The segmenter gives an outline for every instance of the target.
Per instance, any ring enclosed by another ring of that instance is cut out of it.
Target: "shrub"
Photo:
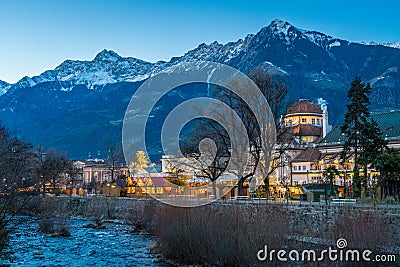
[[[153,231],[155,235],[159,249],[169,258],[190,264],[201,264],[235,266],[243,266],[259,264],[256,257],[257,251],[261,249],[266,245],[275,249],[281,248],[287,244],[288,234],[287,213],[281,206],[255,205],[227,205],[213,204],[195,208],[183,208],[160,205],[156,212],[156,225]]]
[[[397,239],[395,235],[393,227],[387,217],[381,212],[377,210],[365,210],[358,208],[349,207],[338,214],[337,219],[332,228],[332,234],[331,238],[335,240],[339,238],[345,238],[348,242],[349,246],[360,249],[364,249],[377,250],[381,247],[392,247]]]

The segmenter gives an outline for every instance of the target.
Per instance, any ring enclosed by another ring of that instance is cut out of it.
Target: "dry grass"
[[[278,249],[287,245],[288,229],[287,211],[278,206],[254,205],[250,206],[244,205],[233,205],[227,206],[214,204],[196,208],[182,208],[160,205],[156,212],[156,225],[153,230],[160,251],[166,256],[171,259],[190,264],[199,264],[229,266],[251,266],[259,263],[256,257],[257,251],[266,245]]]
[[[42,211],[38,222],[43,230],[51,232],[58,225],[62,225],[54,214],[78,214],[92,219],[97,225],[101,225],[103,219],[111,216],[119,218],[134,226],[136,231],[147,231],[154,235],[156,242],[155,250],[161,253],[167,258],[178,263],[214,266],[257,266],[267,264],[271,266],[286,265],[279,262],[259,262],[256,256],[258,251],[268,244],[268,249],[280,249],[291,250],[314,249],[318,251],[325,249],[340,238],[345,238],[348,243],[348,248],[367,249],[377,252],[384,248],[399,247],[400,231],[399,215],[398,210],[390,210],[386,209],[378,210],[355,207],[339,207],[283,205],[274,204],[270,205],[261,204],[217,203],[195,208],[182,208],[165,205],[155,201],[103,198],[71,199],[66,205],[65,200],[51,198],[45,199],[38,209]],[[337,263],[323,262],[327,266],[342,266]],[[311,262],[304,266],[314,266]]]
[[[347,208],[338,213],[336,221],[332,227],[331,238],[334,239],[343,238],[348,241],[349,247],[361,249],[368,249],[377,251],[382,247],[392,247],[396,245],[397,239],[393,226],[388,217],[380,211],[374,210],[365,210],[357,208]]]

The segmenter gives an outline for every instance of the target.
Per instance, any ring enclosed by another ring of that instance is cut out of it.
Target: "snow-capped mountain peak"
[[[394,42],[392,43],[385,43],[384,45],[389,47],[396,48],[400,49],[400,42]]]
[[[0,81],[0,96],[5,93],[6,93],[8,89],[11,85],[8,83],[1,80]]]
[[[389,47],[393,48],[400,49],[400,42],[384,43],[379,43],[372,41],[368,42],[360,42],[360,44],[367,45],[375,46],[378,45]]]
[[[67,82],[70,84],[69,88],[64,88],[66,91],[79,84],[85,85],[89,88],[92,89],[99,85],[103,85],[112,83],[128,81],[139,81],[148,78],[151,72],[153,64],[145,61],[130,57],[124,58],[113,51],[104,49],[96,55],[93,61],[70,60],[66,60],[63,62],[53,70],[48,70],[42,73],[41,75],[32,77],[25,77],[12,86],[16,88],[31,87],[43,82]]]
[[[168,61],[148,62],[131,57],[122,57],[110,50],[103,50],[90,60],[66,60],[57,67],[30,78],[25,77],[15,84],[0,83],[0,92],[11,86],[5,94],[0,97],[0,119],[7,125],[32,142],[66,151],[72,156],[79,157],[84,153],[104,149],[108,141],[119,136],[126,107],[130,98],[141,84],[134,82],[146,79],[162,71],[178,68],[179,64],[203,60],[226,64],[247,74],[259,68],[282,77],[290,86],[287,101],[303,98],[314,99],[322,97],[334,105],[329,105],[330,121],[339,125],[346,102],[346,91],[356,75],[360,75],[362,79],[373,84],[374,89],[371,94],[371,109],[377,110],[396,109],[400,108],[398,93],[399,76],[397,71],[400,67],[400,50],[379,45],[370,45],[356,44],[315,31],[303,30],[281,20],[275,20],[254,34],[249,34],[241,39],[223,44],[215,42],[200,45],[180,56],[174,57]],[[197,89],[205,88],[196,85],[182,95],[172,94],[161,101],[162,108],[153,110],[163,118],[176,104],[193,97],[198,97]],[[149,128],[149,132],[157,137],[157,129],[162,129],[162,120],[154,119],[156,125],[161,127]]]
[[[287,35],[290,28],[290,27],[294,27],[289,23],[278,19],[276,19],[272,21],[268,27],[274,31],[274,32],[281,33],[285,35]]]
[[[115,52],[111,50],[107,50],[105,49],[98,53],[94,59],[94,61],[103,61],[114,62],[122,58],[122,57]]]
[[[317,31],[313,31],[301,29],[296,27],[292,25],[288,22],[277,19],[275,19],[266,27],[261,30],[260,33],[265,34],[271,34],[275,37],[285,42],[285,44],[289,46],[293,46],[295,41],[301,39],[305,39],[326,50],[330,50],[334,46],[339,46],[342,44],[348,43],[347,41],[336,38]]]
[[[324,49],[331,59],[335,59],[332,48],[341,46],[346,47],[349,42],[319,32],[300,29],[285,21],[275,19],[268,25],[255,34],[249,34],[243,39],[233,42],[222,44],[215,41],[209,44],[204,43],[186,53],[180,57],[174,57],[168,62],[161,61],[152,63],[131,57],[122,57],[112,50],[105,49],[98,53],[92,61],[72,60],[67,60],[63,62],[53,70],[48,70],[37,76],[31,77],[25,77],[15,84],[0,84],[0,95],[10,88],[18,88],[31,87],[44,82],[54,82],[61,83],[62,88],[66,90],[72,89],[77,85],[84,85],[91,89],[107,84],[121,82],[134,82],[144,80],[168,67],[184,62],[190,62],[201,60],[219,62],[234,66],[242,62],[241,67],[245,72],[250,72],[252,67],[246,62],[257,59],[258,52],[267,57],[264,61],[258,62],[257,66],[264,66],[270,70],[273,66],[276,71],[289,74],[289,68],[293,67],[291,62],[284,62],[285,58],[274,60],[276,51],[283,49],[287,51],[295,51],[306,58],[307,54],[316,47],[310,48],[310,42],[320,48],[316,50]],[[382,45],[399,48],[400,43],[382,44]]]

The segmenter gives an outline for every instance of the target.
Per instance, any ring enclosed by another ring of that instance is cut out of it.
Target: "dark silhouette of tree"
[[[53,148],[48,149],[44,155],[40,155],[41,159],[40,163],[37,168],[39,168],[37,172],[41,174],[42,178],[43,193],[47,192],[46,191],[46,184],[48,181],[52,185],[53,193],[58,193],[56,189],[58,180],[60,181],[66,177],[62,175],[68,174],[73,167],[72,160],[68,158],[66,154],[58,151]]]
[[[173,162],[169,161],[168,160],[169,165],[168,172],[167,170],[168,175],[167,180],[168,181],[179,186],[187,186],[187,179],[185,176],[185,171],[181,168],[179,166],[175,166]]]
[[[363,176],[362,183],[364,190],[364,192],[368,193],[368,186],[372,183],[371,179],[375,179],[373,177],[369,177],[367,172],[368,166],[376,161],[378,155],[384,152],[387,148],[387,142],[384,138],[380,128],[377,123],[374,119],[369,119],[366,123],[361,132],[362,137],[360,141],[360,145],[362,149],[359,159],[359,163],[363,166]]]
[[[334,193],[334,180],[337,175],[339,175],[339,171],[337,170],[336,166],[330,166],[324,170],[323,173],[324,177],[326,178],[325,185],[325,200],[327,205],[327,192],[326,183],[329,182],[330,188],[330,195],[331,197]]]
[[[114,181],[118,171],[120,168],[124,163],[124,157],[123,152],[122,145],[118,143],[113,143],[109,140],[107,143],[108,154],[108,158],[107,159],[111,165],[110,167],[111,175],[111,181]]]
[[[390,148],[377,155],[375,162],[375,167],[380,171],[380,175],[379,184],[382,189],[382,193],[381,198],[390,196],[395,197],[395,196],[399,197],[400,183],[400,153],[392,148]]]
[[[368,107],[370,103],[369,96],[371,89],[370,84],[364,85],[359,77],[357,77],[352,83],[347,95],[348,99],[347,109],[345,115],[344,123],[341,127],[341,132],[345,134],[345,140],[341,157],[345,162],[353,151],[354,158],[353,181],[353,190],[356,197],[360,196],[361,190],[361,180],[359,176],[359,154],[363,149],[362,145],[366,142],[363,142],[363,135],[369,126],[368,121],[370,114]]]
[[[263,136],[268,138],[270,134],[262,133],[265,129],[260,129],[260,125],[253,113],[257,112],[261,113],[262,107],[258,107],[254,105],[250,108],[240,97],[226,89],[219,88],[218,96],[217,98],[222,100],[237,112],[245,127],[248,135],[249,143],[249,153],[251,158],[248,162],[247,171],[243,172],[241,177],[238,177],[238,195],[242,195],[244,182],[247,180],[251,180],[258,170],[263,177],[264,185],[267,198],[269,197],[269,177],[279,165],[269,165],[271,147],[267,147],[268,140],[263,140]],[[271,156],[273,161],[277,158],[282,158],[291,142],[287,142],[290,135],[287,130],[278,123],[281,114],[286,106],[286,98],[289,88],[282,75],[275,75],[268,73],[268,71],[262,68],[258,68],[249,74],[249,76],[257,86],[269,104],[277,129],[278,152]],[[233,80],[231,86],[244,86]],[[258,102],[254,100],[253,104]],[[263,119],[267,119],[265,116]]]
[[[31,150],[32,146],[16,137],[12,137],[6,128],[0,126],[0,251],[6,243],[8,232],[7,226],[12,222],[15,223],[15,215],[22,211],[27,203],[35,193],[32,189],[36,181],[34,169],[35,155]]]
[[[233,110],[242,122],[246,132],[247,136],[241,136],[235,125],[235,120],[229,116],[229,114],[223,113],[219,110],[213,110],[213,113],[230,129],[237,135],[234,138],[236,143],[241,142],[244,144],[247,138],[249,147],[241,154],[248,154],[249,158],[244,163],[242,158],[238,164],[234,164],[238,170],[237,184],[238,190],[238,195],[243,195],[245,181],[251,181],[253,177],[256,173],[260,173],[264,178],[269,176],[271,144],[269,144],[270,132],[269,125],[264,123],[274,119],[267,114],[263,114],[266,109],[256,96],[252,96],[246,88],[250,88],[255,85],[246,81],[233,80],[228,81],[227,87],[239,88],[240,92],[240,96],[225,87],[215,86],[210,91],[211,96],[223,102]],[[207,137],[213,140],[216,144],[219,155],[213,162],[213,166],[208,171],[209,174],[214,174],[211,179],[215,179],[225,170],[226,158],[232,145],[232,138],[224,128],[219,126],[215,121],[209,120],[202,120],[193,131],[193,138]],[[260,68],[255,70],[249,75],[265,97],[269,104],[274,118],[277,119],[284,108],[286,95],[288,91],[288,87],[281,76],[268,74],[268,72]],[[243,99],[244,94],[251,102],[251,108]],[[197,145],[199,144],[191,141],[187,144]],[[269,178],[265,178],[267,185],[269,188]],[[256,114],[263,121],[257,121]]]
[[[294,138],[293,130],[289,127],[285,126],[285,122],[282,119],[277,125],[277,143],[271,156],[271,160],[272,164],[267,168],[262,168],[262,173],[264,177],[264,190],[267,198],[269,199],[269,193],[270,177],[274,172],[280,168],[284,168],[290,165],[292,158],[287,152],[293,145]],[[287,186],[287,180],[283,183]]]
[[[275,121],[278,122],[282,113],[283,113],[286,106],[286,97],[289,90],[289,86],[286,83],[284,76],[280,75],[272,75],[266,70],[262,68],[256,68],[249,76],[258,87],[261,91],[268,102]]]
[[[198,119],[197,124],[192,133],[192,137],[187,140],[183,143],[182,148],[184,155],[193,161],[187,163],[185,162],[180,163],[183,167],[189,165],[189,167],[195,170],[197,177],[205,178],[211,182],[214,198],[217,198],[216,182],[226,169],[230,156],[229,147],[230,149],[229,138],[226,138],[227,134],[222,127],[216,122],[209,119]]]

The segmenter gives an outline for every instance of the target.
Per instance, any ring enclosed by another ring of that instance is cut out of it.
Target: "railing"
[[[232,197],[229,199],[234,200],[248,200],[251,198],[248,196],[235,196],[237,197]]]
[[[356,199],[332,199],[332,204],[354,204],[356,203]]]

